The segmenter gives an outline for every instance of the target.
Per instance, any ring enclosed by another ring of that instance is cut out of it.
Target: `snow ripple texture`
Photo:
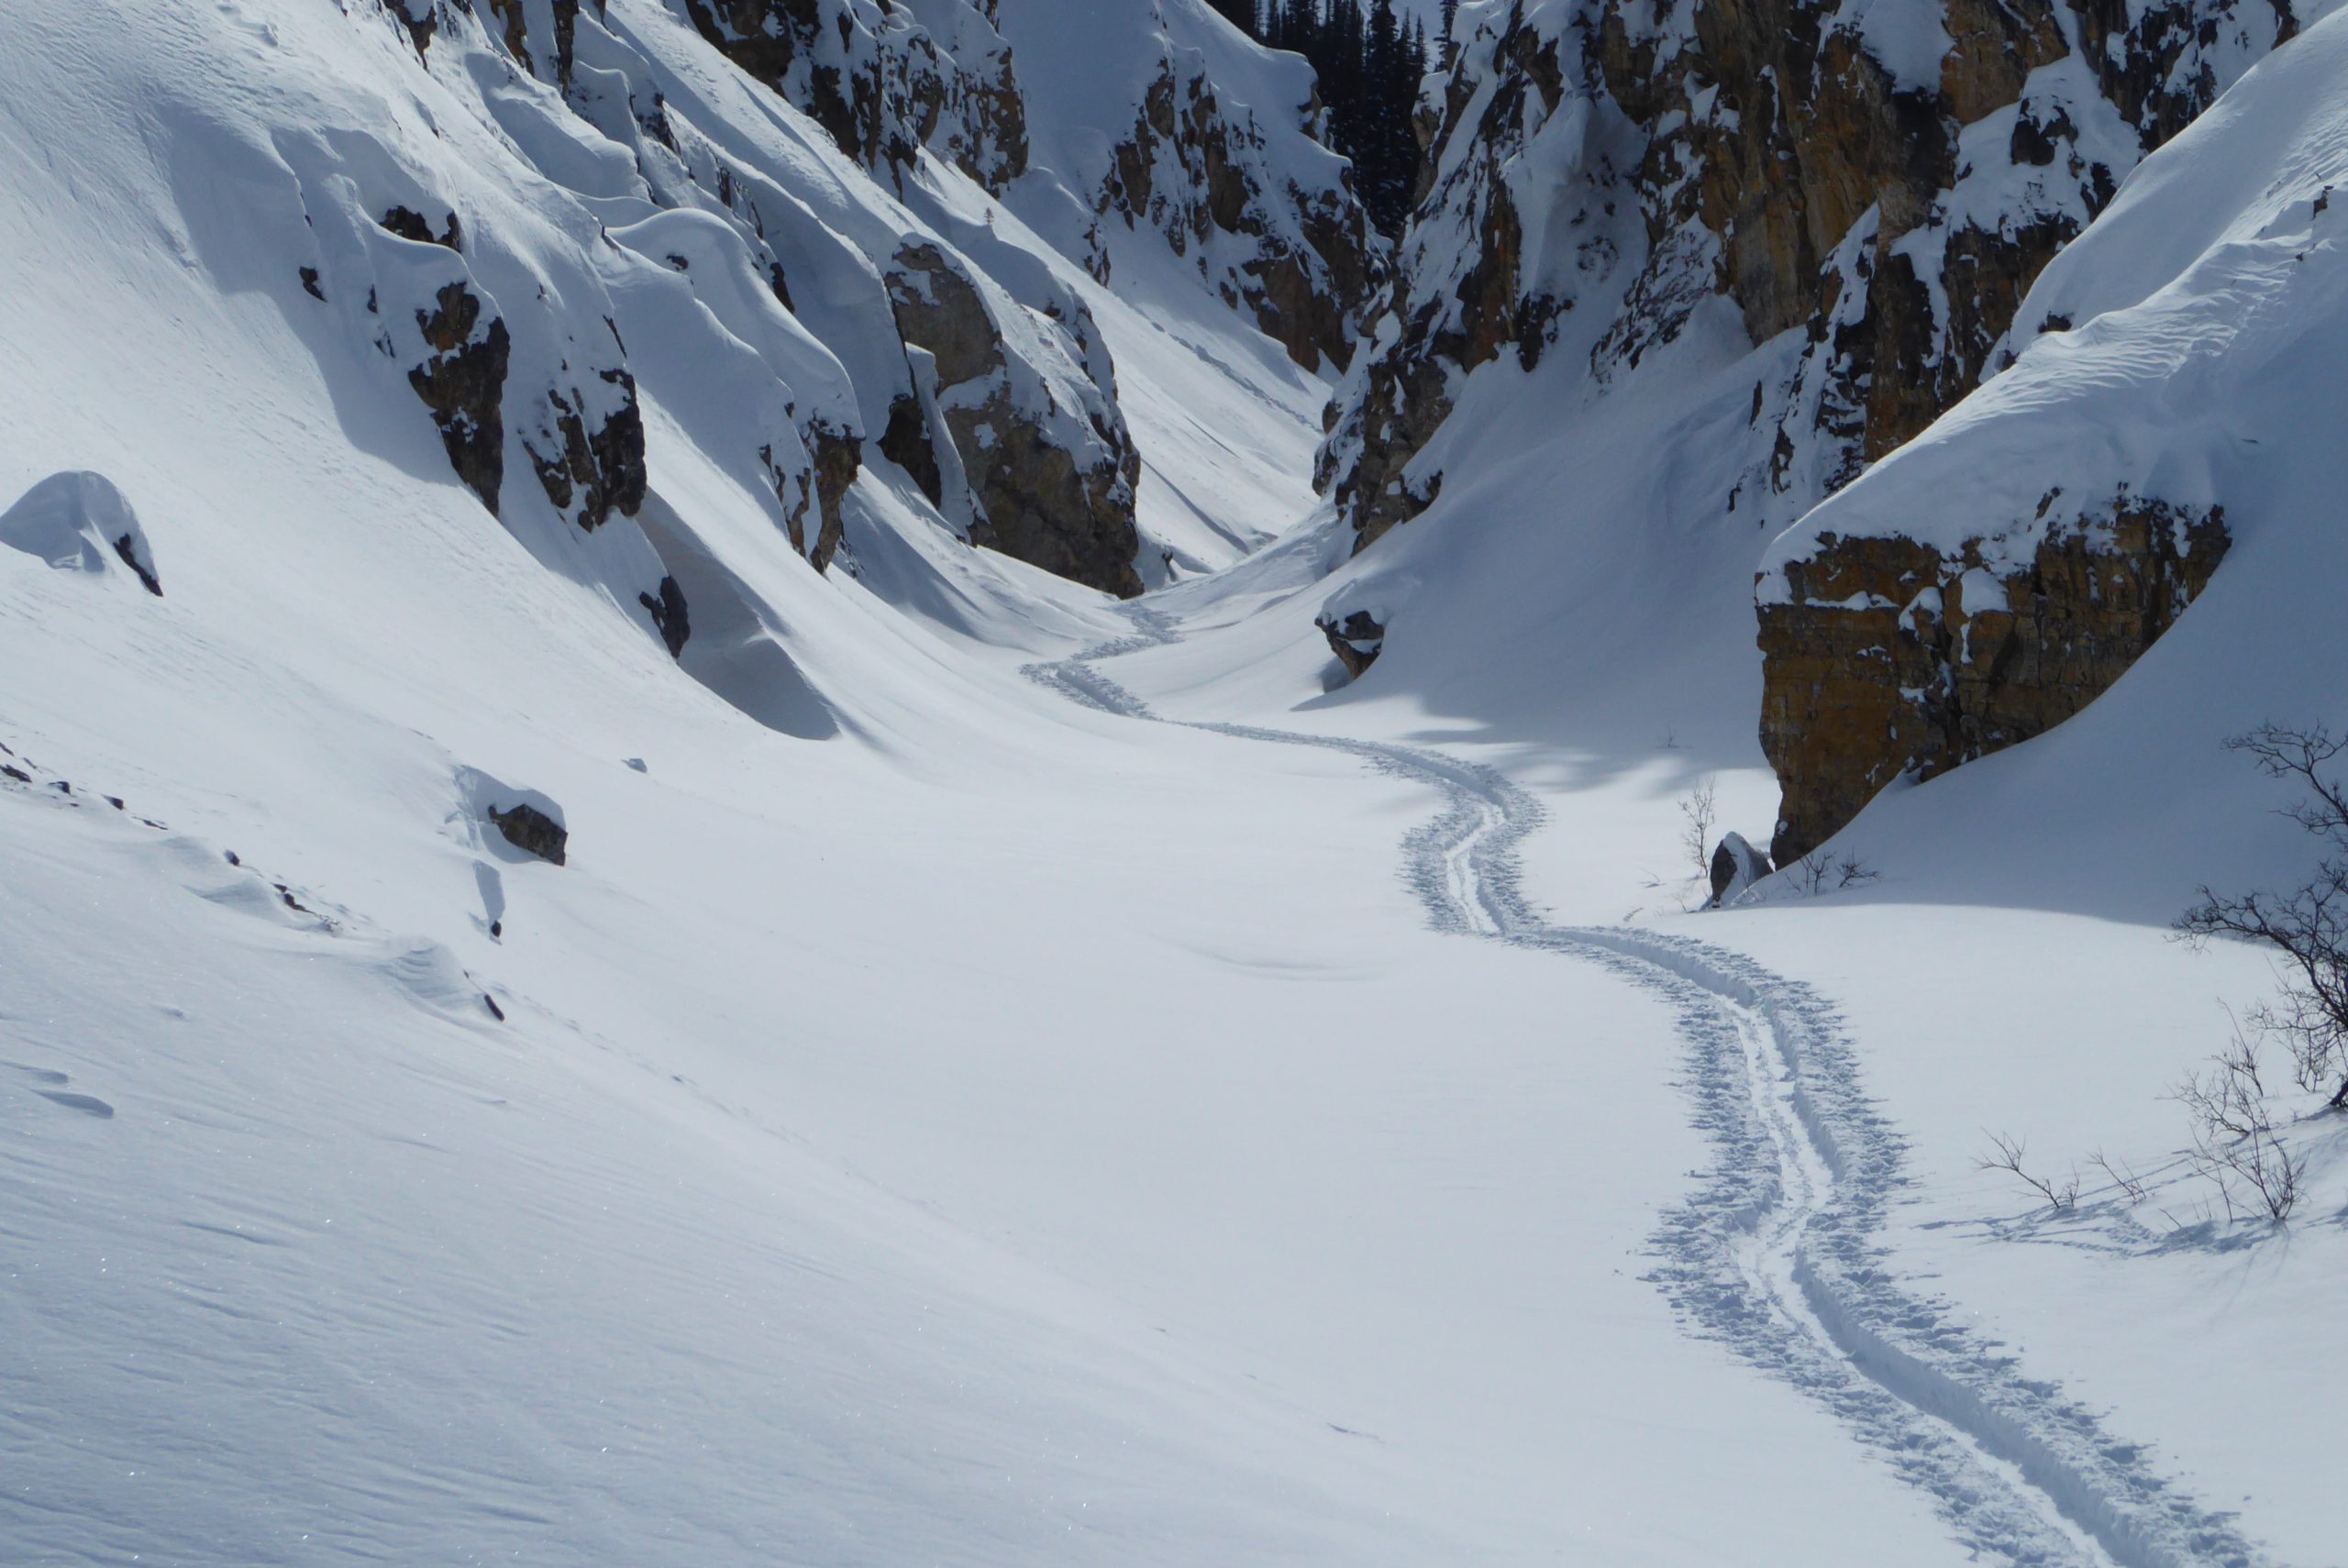
[[[1445,810],[1404,839],[1404,874],[1437,929],[1592,960],[1672,1003],[1689,1056],[1697,1122],[1717,1154],[1696,1192],[1667,1217],[1654,1242],[1661,1262],[1653,1275],[1688,1323],[1822,1403],[1933,1501],[1960,1542],[1988,1560],[2026,1565],[2172,1568],[2269,1564],[2226,1513],[2209,1511],[2153,1472],[2145,1449],[2106,1433],[2095,1415],[1890,1276],[1878,1239],[1901,1177],[1902,1142],[1861,1090],[1854,1050],[1832,1006],[1811,990],[1739,955],[1694,940],[1625,926],[1559,927],[1535,914],[1521,890],[1518,849],[1545,815],[1537,801],[1493,769],[1423,748],[1229,723],[1158,720],[1244,739],[1340,751],[1440,792]],[[1165,614],[1133,606],[1134,633],[1023,672],[1081,705],[1133,719],[1159,720],[1141,700],[1095,668],[1094,662],[1175,642],[1180,634]]]

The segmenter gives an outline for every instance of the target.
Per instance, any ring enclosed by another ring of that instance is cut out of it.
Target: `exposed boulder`
[[[1324,610],[1316,621],[1334,653],[1351,679],[1358,679],[1375,663],[1382,650],[1386,627],[1367,610],[1355,610],[1341,615],[1335,610]]]
[[[2206,587],[2232,543],[2222,508],[2181,507],[2124,492],[2097,508],[2021,520],[1949,550],[1896,535],[1817,537],[1764,578],[1759,615],[1765,671],[1761,741],[1785,793],[1771,855],[1780,866],[1801,856],[1841,828],[1884,786],[1904,776],[1923,779],[2047,731],[2091,703],[2160,637]]]
[[[651,593],[639,594],[639,602],[648,613],[672,657],[681,657],[691,635],[689,611],[683,592],[673,575],[662,577],[657,596]]]
[[[530,803],[522,802],[507,807],[489,806],[487,813],[491,822],[509,843],[523,852],[559,867],[567,863],[568,829],[548,812]]]

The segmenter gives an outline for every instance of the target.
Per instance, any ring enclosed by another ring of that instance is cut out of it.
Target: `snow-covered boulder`
[[[0,542],[58,569],[105,573],[110,555],[129,569],[148,591],[159,597],[163,593],[150,545],[133,508],[110,480],[94,471],[72,471],[54,474],[32,486],[0,515]]]
[[[1770,874],[1774,868],[1770,857],[1753,846],[1740,833],[1727,833],[1716,847],[1709,865],[1710,908],[1721,908],[1734,900],[1744,890]]]

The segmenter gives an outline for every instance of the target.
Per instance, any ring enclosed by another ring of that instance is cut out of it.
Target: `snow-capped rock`
[[[1349,679],[1357,679],[1372,666],[1382,652],[1387,628],[1371,611],[1359,609],[1344,612],[1325,607],[1315,622]]]
[[[1740,834],[1732,832],[1724,835],[1715,848],[1709,866],[1710,908],[1721,908],[1733,901],[1744,891],[1773,872],[1771,858],[1755,848]]]
[[[150,544],[134,509],[111,480],[97,472],[73,471],[54,474],[34,485],[0,514],[0,543],[32,556],[57,569],[101,574],[107,570],[109,555],[128,569],[148,592],[161,598],[162,591]]]
[[[2050,476],[2050,490],[2034,514],[1998,520],[1995,531],[1943,547],[1896,533],[1796,533],[1807,544],[1784,543],[1759,606],[1765,675],[1761,739],[1785,794],[1772,852],[1780,865],[1801,856],[1850,820],[1883,786],[1902,776],[1922,779],[2054,727],[2107,690],[2207,587],[2232,543],[2222,506],[2177,506],[2126,490],[2075,506]]]

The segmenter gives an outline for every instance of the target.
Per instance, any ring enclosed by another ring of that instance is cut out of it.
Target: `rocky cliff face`
[[[2232,543],[2221,507],[2180,507],[2124,492],[2087,509],[2049,514],[2014,521],[1951,552],[1901,536],[1822,536],[1765,580],[1760,615],[1765,681],[1761,739],[1784,792],[1771,857],[1781,867],[1805,855],[1849,821],[1884,786],[1905,776],[1921,780],[2049,730],[2108,690],[2204,590]]]
[[[1431,80],[1421,125],[1430,157],[1422,205],[1405,240],[1388,344],[1346,391],[1322,472],[1364,545],[1427,507],[1444,476],[1422,453],[1449,416],[1466,377],[1506,354],[1528,368],[1552,345],[1566,312],[1604,312],[1589,370],[1601,383],[1625,375],[1715,298],[1733,304],[1756,348],[1799,334],[1788,364],[1756,384],[1744,474],[1723,506],[1784,523],[1917,433],[2011,355],[2004,339],[2021,295],[2053,254],[2106,204],[2126,172],[2298,26],[2289,0],[2188,0],[2122,6],[2114,0],[1931,0],[1860,11],[1824,0],[1538,0],[1486,13],[1464,42],[1456,70]]]
[[[1382,248],[1348,187],[1334,183],[1312,190],[1281,176],[1263,155],[1266,139],[1251,110],[1225,106],[1197,56],[1183,57],[1168,49],[1145,94],[1130,132],[1115,148],[1098,197],[1101,215],[1131,229],[1146,226],[1161,235],[1177,258],[1194,258],[1202,276],[1308,370],[1326,364],[1341,371],[1351,362],[1371,281],[1382,271]],[[1104,250],[1098,264],[1105,276],[1110,263]]]
[[[1062,302],[1062,318],[1083,356],[1058,365],[1058,394],[1004,353],[1004,321],[1014,305],[990,293],[972,271],[934,243],[901,248],[888,277],[894,317],[905,341],[926,351],[934,367],[936,399],[979,504],[972,539],[1059,574],[1126,598],[1143,591],[1134,563],[1140,546],[1133,517],[1140,459],[1115,412],[1113,380],[1102,386],[1109,370],[1088,314],[1073,299]],[[1078,407],[1063,406],[1072,389]]]
[[[1346,163],[1321,142],[1324,116],[1312,72],[1298,56],[1268,54],[1247,41],[1206,6],[1158,0],[1129,6],[1082,0],[1022,0],[1002,15],[1029,93],[1036,162],[1056,169],[1082,212],[1061,212],[1039,191],[1013,191],[1013,204],[1103,281],[1160,271],[1168,256],[1245,319],[1279,342],[1299,367],[1336,374],[1351,364],[1363,334],[1363,314],[1385,272],[1388,247],[1368,223]]]
[[[844,553],[850,498],[869,462],[904,476],[918,511],[961,537],[1116,594],[1138,593],[1140,456],[1117,400],[1114,364],[1081,290],[1111,278],[1113,252],[1161,282],[1167,258],[1307,368],[1348,359],[1376,255],[1341,162],[1311,139],[1311,75],[1248,43],[1207,12],[1143,0],[1031,0],[1010,17],[1040,41],[1041,86],[1017,70],[1001,0],[658,0],[651,17],[611,13],[601,0],[377,0],[416,63],[470,97],[495,89],[494,120],[541,177],[592,201],[605,248],[669,273],[721,335],[690,354],[640,274],[583,289],[549,279],[482,282],[466,270],[457,207],[442,192],[400,185],[383,232],[452,257],[462,322],[421,301],[429,342],[396,344],[463,480],[515,526],[513,473],[534,475],[548,502],[583,536],[631,516],[654,491],[637,395],[648,351],[664,359],[672,392],[699,377],[729,389],[724,408],[692,431],[772,500],[777,530],[819,571]],[[678,574],[640,571],[615,597],[642,604],[664,639],[687,624]],[[332,266],[302,273],[313,293],[347,284]]]
[[[997,193],[1028,166],[1024,105],[1007,46],[995,26],[1000,0],[934,0],[918,6],[884,0],[681,0],[694,27],[738,65],[815,118],[848,154],[874,171],[902,171],[924,147]]]
[[[803,112],[872,182],[830,171],[719,125],[735,105],[711,98],[705,67],[687,74],[594,4],[484,0],[475,8],[383,0],[424,68],[536,80],[526,118],[570,117],[530,144],[580,147],[543,171],[603,203],[652,215],[606,229],[618,249],[670,271],[757,365],[725,350],[739,389],[721,439],[775,500],[777,526],[819,571],[842,551],[847,500],[869,458],[900,469],[938,522],[966,538],[1114,593],[1136,594],[1138,453],[1118,404],[1111,355],[1082,299],[1035,253],[1002,243],[989,202],[1019,186],[1032,204],[1069,200],[1055,171],[1030,180],[1029,105],[993,0],[667,0],[671,13],[759,85]],[[1360,294],[1365,226],[1341,180],[1273,182],[1253,116],[1186,53],[1174,139],[1142,155],[1150,190],[1121,215],[1154,244],[1195,255],[1204,284],[1309,363],[1346,356],[1357,319],[1331,302]],[[536,391],[507,373],[508,326],[493,292],[467,283],[464,322],[426,315],[437,337],[415,359],[416,384],[462,478],[499,511],[508,468],[535,474],[548,501],[585,533],[637,511],[648,484],[625,310],[548,311],[570,335]],[[671,576],[626,586],[665,636],[686,624]],[[429,215],[447,204],[430,194],[393,209],[413,221],[385,232],[460,252]],[[1147,127],[1165,118],[1136,87],[1121,111],[1086,101],[1075,117]],[[1114,16],[1084,18],[1125,39],[1155,6],[1137,0]],[[1346,277],[1292,236],[1323,232]],[[1106,273],[1105,253],[1080,241],[1073,259]],[[1244,43],[1229,63],[1244,74],[1267,58]],[[1101,214],[1114,205],[1104,186],[1080,198]],[[581,337],[579,317],[598,317],[601,344]]]
[[[1857,7],[1818,0],[1533,0],[1487,11],[1464,41],[1456,69],[1429,82],[1421,123],[1430,159],[1379,343],[1342,392],[1321,475],[1362,548],[1439,502],[1447,468],[1484,456],[1454,416],[1486,378],[1505,388],[1564,353],[1587,358],[1554,396],[1594,402],[1630,392],[1701,319],[1711,363],[1741,338],[1753,393],[1739,429],[1706,423],[1704,479],[1676,478],[1669,526],[1785,527],[1911,441],[2064,317],[2016,318],[2034,279],[2112,198],[2128,172],[2299,27],[2289,0],[1921,0],[1913,6]],[[2049,495],[2035,513],[1991,510],[1922,544],[1889,518],[1810,543],[1763,578],[1764,744],[1787,795],[1775,848],[1781,863],[1817,845],[1893,778],[1926,778],[2056,724],[2109,686],[2206,586],[2230,539],[2221,505],[2171,497],[2139,468],[2121,471],[2087,507]]]

